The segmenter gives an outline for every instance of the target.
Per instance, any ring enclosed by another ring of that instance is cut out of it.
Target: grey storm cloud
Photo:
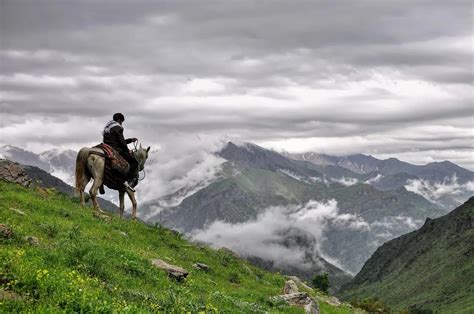
[[[291,151],[315,150],[326,153],[343,154],[359,152],[402,157],[411,162],[435,161],[446,157],[467,167],[474,168],[472,157],[474,108],[472,101],[473,66],[472,53],[472,5],[470,1],[164,1],[106,1],[2,0],[0,4],[0,113],[0,144],[15,144],[35,150],[46,147],[76,148],[100,141],[100,130],[113,112],[122,111],[127,115],[126,132],[158,147],[166,147],[177,138],[193,138],[196,134],[209,138],[255,141],[263,146]]]

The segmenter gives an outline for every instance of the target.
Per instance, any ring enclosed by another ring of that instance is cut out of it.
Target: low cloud
[[[221,149],[225,143],[222,139],[214,138],[177,136],[171,140],[162,141],[159,148],[151,152],[146,169],[147,173],[145,179],[140,183],[140,187],[138,192],[141,202],[159,199],[172,193],[176,193],[175,197],[163,200],[163,207],[178,205],[185,198],[215,181],[220,176],[221,167],[225,160],[216,155],[215,152]]]
[[[285,207],[279,206],[266,208],[255,220],[236,224],[220,221],[213,222],[204,230],[195,231],[192,235],[192,239],[212,244],[215,247],[227,247],[243,256],[256,256],[266,260],[271,260],[277,265],[291,265],[304,268],[306,255],[319,256],[325,256],[320,247],[325,238],[324,233],[330,225],[354,229],[368,228],[368,224],[357,216],[349,214],[339,214],[336,200],[332,199],[326,202],[320,202],[312,200],[305,204]]]
[[[358,180],[355,178],[345,177],[341,177],[343,178],[336,179],[332,179],[332,181],[337,182],[345,186],[350,186],[354,185],[358,183]]]
[[[474,181],[469,181],[463,184],[459,183],[455,174],[450,178],[446,178],[441,182],[430,183],[428,180],[416,179],[408,180],[405,186],[407,190],[418,194],[435,203],[439,203],[440,199],[445,196],[450,195],[458,195],[465,192],[474,192]]]
[[[381,174],[377,174],[376,176],[365,181],[365,183],[369,184],[373,184],[380,181],[384,176]]]

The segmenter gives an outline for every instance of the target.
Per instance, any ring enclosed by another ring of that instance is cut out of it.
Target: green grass
[[[393,310],[399,311],[413,307],[439,313],[474,313],[474,256],[473,252],[474,236],[474,229],[471,224],[474,219],[474,198],[443,217],[429,221],[420,229],[388,242],[378,249],[353,281],[346,291],[339,291],[340,296],[347,300],[362,299],[375,296],[385,303]]]
[[[75,200],[56,192],[40,189],[33,191],[0,180],[0,222],[11,227],[15,233],[10,239],[0,238],[0,295],[16,293],[21,299],[0,298],[0,312],[129,312],[133,313],[152,312],[270,312],[305,313],[301,308],[292,307],[284,303],[271,301],[270,297],[281,294],[285,280],[284,276],[267,272],[227,253],[193,245],[179,235],[161,227],[153,227],[113,216],[110,222],[94,217],[90,208],[81,208]],[[160,258],[172,264],[183,267],[191,272],[185,281],[179,282],[168,277],[166,273],[152,266],[150,262],[151,258]],[[348,306],[335,307],[320,301],[321,313],[351,313]],[[205,263],[212,268],[207,272],[192,268],[195,262]],[[39,240],[39,246],[29,245],[26,236],[36,236]],[[311,291],[312,296],[324,297],[322,293]],[[9,208],[21,209],[24,216]]]

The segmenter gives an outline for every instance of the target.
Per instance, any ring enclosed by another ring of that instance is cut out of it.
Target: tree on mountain
[[[313,287],[314,287],[326,293],[327,293],[330,285],[329,286],[329,281],[328,274],[326,273],[323,274],[315,276],[312,280]]]

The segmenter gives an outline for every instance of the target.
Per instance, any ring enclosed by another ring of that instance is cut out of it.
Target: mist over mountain
[[[382,191],[395,190],[404,187],[408,190],[421,195],[434,203],[439,205],[447,210],[460,204],[466,200],[474,191],[474,172],[461,167],[449,161],[435,162],[424,165],[414,165],[392,158],[381,160],[369,155],[360,154],[338,157],[314,153],[294,154],[284,153],[282,154],[292,159],[308,161],[321,167],[321,171],[327,171],[332,167],[341,167],[350,170],[356,174],[350,179],[361,181],[369,184]]]
[[[313,153],[301,154],[280,154],[251,143],[235,143],[229,142],[214,153],[208,149],[199,150],[191,146],[188,154],[175,150],[153,152],[148,163],[146,182],[139,186],[139,199],[148,200],[140,203],[139,215],[151,223],[159,222],[168,227],[179,230],[196,239],[217,246],[227,246],[243,256],[282,271],[300,269],[300,275],[307,278],[319,271],[332,270],[339,285],[344,283],[337,278],[348,278],[344,272],[356,274],[378,246],[391,239],[420,227],[427,217],[433,218],[441,216],[449,210],[448,204],[459,205],[472,194],[473,173],[450,162],[433,163],[422,166],[413,165],[394,159],[382,160],[361,154],[339,157]],[[62,174],[66,182],[71,182],[75,159],[74,151],[53,150],[36,154],[11,146],[3,146],[0,152],[7,158],[29,164],[35,164],[55,175]],[[287,231],[290,227],[305,233],[310,240],[305,248],[289,240]],[[329,212],[321,212],[312,204],[335,204]],[[267,245],[269,240],[276,254],[272,256],[257,248]],[[271,224],[276,228],[259,227],[267,225],[267,217],[273,217],[280,222]],[[311,214],[303,219],[296,218],[308,209]],[[301,257],[283,264],[288,255]],[[269,233],[265,236],[257,231],[261,228],[267,228]],[[244,235],[251,235],[246,243]],[[233,235],[228,234],[228,230],[235,230]],[[340,268],[345,271],[333,271]]]
[[[269,211],[273,217],[278,210],[284,212],[298,204],[302,209],[311,201],[324,202],[335,200],[337,209],[336,216],[323,216],[321,226],[314,224],[314,229],[322,231],[316,235],[318,246],[311,249],[311,251],[345,270],[355,274],[380,244],[395,237],[420,227],[427,217],[436,218],[449,210],[443,203],[427,200],[419,190],[411,190],[408,181],[392,183],[393,188],[378,188],[378,182],[384,174],[393,178],[420,180],[415,174],[397,173],[394,164],[401,164],[403,169],[415,169],[417,174],[422,174],[425,181],[434,186],[438,183],[431,178],[439,178],[437,174],[430,175],[426,169],[430,169],[434,173],[439,170],[449,178],[458,175],[466,180],[473,172],[444,163],[435,165],[417,166],[391,160],[385,162],[363,155],[349,156],[344,160],[353,160],[352,167],[359,169],[377,168],[376,164],[383,165],[384,172],[356,172],[336,164],[340,157],[324,156],[324,163],[316,164],[308,160],[290,159],[278,153],[250,143],[229,143],[217,154],[226,160],[211,183],[169,207],[169,201],[179,197],[183,191],[178,191],[144,204],[141,209],[149,221],[159,221],[165,225],[199,237],[204,234],[207,242],[229,246],[244,256],[251,256],[255,254],[247,245],[236,245],[243,234],[254,234],[254,246],[258,240],[257,233],[245,231],[247,227],[258,224]],[[450,198],[452,202],[461,201],[464,194],[469,194],[469,180],[458,187],[462,193],[454,194],[458,199]],[[281,229],[273,230],[280,242],[285,240]],[[237,233],[232,238],[225,235],[228,230],[233,230]],[[259,258],[269,258],[261,250]],[[282,221],[288,221],[288,216],[283,216]],[[361,160],[368,160],[367,164],[361,164]],[[273,257],[273,263],[281,257]],[[262,237],[262,243],[266,243],[266,238]]]

